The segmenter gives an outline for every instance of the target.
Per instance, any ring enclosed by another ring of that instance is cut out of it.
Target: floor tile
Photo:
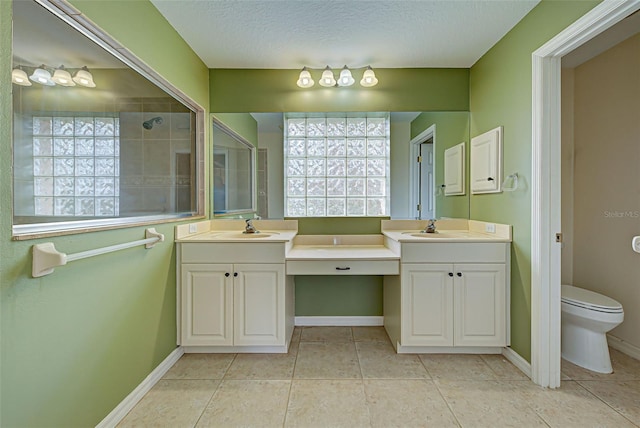
[[[286,427],[303,427],[307,428],[318,427],[350,427],[370,427],[370,418],[365,396],[362,380],[294,380],[292,384],[285,424]]]
[[[226,373],[225,379],[282,380],[289,380],[293,377],[293,373],[296,360],[296,353],[290,353],[288,354],[238,354],[229,368]]]
[[[301,342],[298,353],[294,374],[294,379],[354,379],[361,378],[361,372],[354,343]]]
[[[353,335],[350,327],[325,327],[320,326],[316,327],[304,327],[301,334],[301,342],[353,342]]]
[[[420,359],[417,355],[407,354],[397,354],[390,343],[364,342],[356,342],[356,348],[363,377],[374,379],[421,379],[430,378]]]
[[[526,400],[517,394],[507,381],[460,381],[438,380],[434,382],[449,405],[458,422],[464,427],[543,427],[547,427],[543,419],[530,408]]]
[[[493,372],[495,376],[498,380],[530,380],[528,376],[525,374],[502,355],[481,355],[482,360],[486,363]]]
[[[352,327],[352,331],[353,337],[355,342],[371,342],[390,343],[390,340],[384,327],[368,327]]]
[[[162,379],[222,379],[234,358],[236,354],[197,354],[184,354],[178,361],[165,375]]]
[[[640,381],[623,381],[619,382],[601,381],[579,381],[578,383],[625,417],[640,426]]]
[[[364,380],[364,387],[371,418],[371,427],[457,427],[458,425],[451,411],[432,381],[428,380]]]
[[[209,402],[220,382],[216,380],[160,380],[143,398],[121,422],[117,427],[193,427],[196,423]]]
[[[564,381],[559,389],[544,389],[530,382],[520,382],[515,393],[528,403],[531,408],[550,426],[559,428],[570,427],[596,427],[600,428],[613,427],[621,428],[634,427],[629,421],[591,393],[574,381]]]
[[[429,373],[433,379],[460,380],[495,380],[496,376],[490,368],[479,355],[455,354],[421,354],[420,358]]]
[[[583,368],[562,359],[561,370],[569,379],[576,380],[605,380],[609,381],[640,380],[640,361],[633,358],[614,349],[609,348],[612,365],[614,371],[610,374],[597,373]]]
[[[282,427],[286,413],[291,381],[283,381],[223,380],[221,384],[198,422],[197,427]]]

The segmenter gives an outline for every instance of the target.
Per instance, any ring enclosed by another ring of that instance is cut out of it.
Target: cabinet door
[[[233,278],[231,274],[233,270],[233,266],[229,264],[182,264],[182,273],[181,295],[182,301],[182,337],[181,344],[186,346],[195,345],[213,346],[218,345],[233,345],[233,331],[232,327],[233,317]]]
[[[453,276],[453,264],[403,264],[401,274],[402,314],[401,343],[406,346],[453,346]]]
[[[455,271],[454,297],[455,305],[455,318],[454,322],[455,328],[454,342],[456,346],[506,346],[506,303],[505,264],[455,264]]]
[[[284,264],[235,264],[234,283],[234,345],[280,345],[284,344],[285,283]]]

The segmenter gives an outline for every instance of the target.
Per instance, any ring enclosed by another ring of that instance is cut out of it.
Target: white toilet
[[[606,333],[622,323],[624,316],[622,304],[613,299],[595,292],[564,284],[561,287],[561,320],[562,334],[561,338],[562,358],[574,364],[599,373],[612,373],[612,369],[606,336]]]

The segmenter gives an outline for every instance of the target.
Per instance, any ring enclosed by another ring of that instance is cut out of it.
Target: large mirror
[[[464,142],[467,147],[469,143],[469,113],[465,111],[431,111],[427,112],[390,112],[390,218],[395,219],[438,218],[469,218],[469,194],[459,195],[445,195],[442,189],[444,182],[444,150]],[[251,136],[251,143],[257,150],[256,182],[252,192],[258,201],[254,212],[262,218],[284,218],[284,113],[215,113],[232,130]],[[416,153],[421,154],[422,162],[418,163]],[[468,171],[468,158],[464,165]],[[214,188],[214,200],[217,195]]]
[[[203,110],[148,69],[144,70],[129,53],[110,51],[100,45],[98,36],[85,36],[89,32],[50,3],[25,0],[13,2],[13,58],[12,71],[14,174],[14,235],[17,239],[35,233],[61,232],[147,222],[203,214],[202,205],[198,200],[197,148],[200,144],[196,128]]]
[[[216,216],[251,212],[255,212],[255,171],[254,167],[255,147],[238,133],[234,131],[219,120],[214,118],[212,131],[213,151],[212,155],[213,175],[213,211]]]

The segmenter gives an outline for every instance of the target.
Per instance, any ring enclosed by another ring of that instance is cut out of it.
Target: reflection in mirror
[[[196,181],[196,107],[186,105],[184,96],[173,95],[169,89],[159,86],[127,64],[124,55],[109,52],[53,13],[35,1],[13,1],[13,71],[14,235],[138,223],[153,219],[189,216],[198,213]]]
[[[465,111],[447,112],[443,111],[431,112],[390,112],[390,152],[391,174],[390,191],[391,219],[416,219],[415,206],[410,195],[415,184],[411,173],[413,168],[412,164],[416,159],[412,152],[412,140],[429,128],[434,129],[432,146],[434,163],[432,186],[430,192],[434,194],[435,218],[469,218],[469,194],[461,195],[445,196],[443,192],[435,192],[444,182],[444,150],[464,142],[468,147],[469,137],[469,113]],[[268,217],[276,219],[284,217],[284,200],[283,113],[250,113],[257,124],[257,150],[266,152],[266,165],[261,165],[260,180],[260,193],[265,192],[264,199],[269,206],[262,210],[258,206],[258,213],[268,212]],[[246,116],[246,113],[225,113],[226,118]],[[466,169],[468,169],[468,158],[466,160]]]
[[[255,211],[255,178],[254,164],[255,148],[247,141],[238,134],[214,118],[212,135],[213,143],[213,209],[215,215]]]

